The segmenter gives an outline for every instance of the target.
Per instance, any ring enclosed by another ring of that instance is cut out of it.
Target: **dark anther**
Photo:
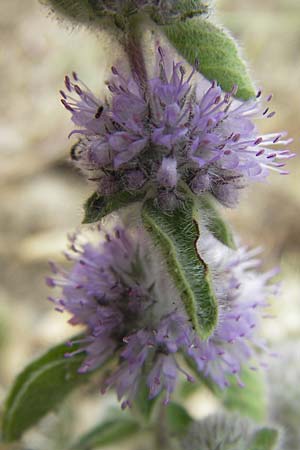
[[[180,66],[180,72],[182,76],[184,76],[186,72],[184,67],[182,66]]]
[[[82,141],[78,141],[77,143],[72,146],[70,151],[71,159],[75,161],[78,161],[80,158],[80,152],[78,152],[78,150],[80,147],[80,142]]]
[[[59,91],[62,97],[63,97],[66,101],[67,97],[64,91],[62,90]]]
[[[74,88],[76,92],[79,96],[82,95],[82,91],[79,85],[75,85]]]
[[[98,119],[100,118],[104,109],[104,108],[103,106],[99,106],[99,109],[98,107],[97,111],[95,115],[95,118]]]

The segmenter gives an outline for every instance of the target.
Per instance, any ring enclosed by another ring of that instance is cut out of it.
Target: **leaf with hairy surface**
[[[100,448],[118,443],[123,443],[126,439],[131,437],[138,433],[141,429],[140,424],[135,420],[129,417],[116,417],[116,418],[106,421],[95,427],[87,433],[80,437],[77,442],[73,444],[70,450],[90,450]]]
[[[99,221],[106,216],[120,209],[139,201],[143,198],[142,194],[138,195],[134,195],[127,192],[122,192],[110,197],[104,197],[96,193],[92,194],[90,198],[86,202],[84,206],[84,215],[83,224],[93,223]]]
[[[54,347],[28,365],[18,376],[13,385],[6,401],[3,417],[3,440],[7,442],[13,441],[19,439],[23,433],[37,422],[45,415],[52,410],[70,393],[76,388],[85,383],[89,380],[91,373],[85,374],[79,374],[78,370],[86,356],[84,352],[67,359],[64,355],[70,351],[70,347],[64,343]],[[72,351],[76,349],[76,345],[72,345]]]
[[[231,91],[233,85],[238,85],[237,97],[243,100],[247,100],[255,96],[255,92],[254,87],[250,78],[245,64],[241,57],[236,43],[233,38],[222,29],[213,24],[207,20],[200,18],[197,18],[165,26],[164,31],[168,39],[176,49],[191,65],[195,65],[195,61],[199,61],[199,70],[208,80],[216,80],[221,86],[224,91]]]
[[[206,338],[212,333],[216,326],[218,315],[218,307],[212,285],[210,272],[208,267],[201,257],[197,250],[196,245],[201,231],[195,217],[194,205],[192,201],[187,201],[184,208],[177,209],[170,214],[165,213],[161,209],[154,205],[153,201],[150,200],[144,203],[142,210],[142,217],[144,224],[157,246],[160,250],[166,262],[168,270],[175,283],[176,286],[180,293],[188,316],[194,328],[202,338]]]

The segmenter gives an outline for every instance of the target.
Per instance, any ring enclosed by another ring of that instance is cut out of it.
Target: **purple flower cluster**
[[[175,300],[166,305],[168,294],[160,289],[151,263],[148,238],[141,233],[132,236],[121,227],[116,227],[112,233],[106,233],[98,228],[93,231],[95,244],[79,235],[70,237],[71,250],[66,257],[73,262],[71,269],[67,271],[52,264],[53,277],[47,279],[49,286],[61,288],[60,298],[51,298],[58,311],[68,311],[72,316],[70,320],[71,325],[81,324],[86,326],[86,336],[79,341],[80,349],[65,355],[69,357],[79,352],[87,352],[80,372],[92,371],[113,356],[118,358],[117,366],[103,383],[103,391],[111,387],[115,388],[123,408],[132,404],[141,383],[145,381],[149,391],[149,399],[164,391],[166,404],[176,386],[179,373],[184,373],[188,380],[193,381],[180,362],[181,355],[191,358],[199,371],[222,387],[228,386],[227,376],[234,374],[237,378],[242,365],[255,354],[255,348],[264,346],[256,337],[256,329],[261,317],[261,309],[267,306],[266,299],[273,289],[267,284],[273,273],[260,275],[253,270],[258,264],[252,253],[242,249],[234,252],[219,244],[217,254],[214,238],[206,236],[201,249],[215,276],[214,287],[220,306],[219,324],[211,337],[204,342],[195,334],[180,302]]]
[[[236,86],[228,93],[224,93],[215,81],[211,83],[204,79],[196,83],[192,82],[195,70],[187,75],[182,63],[174,63],[170,70],[160,47],[157,76],[144,83],[134,74],[131,78],[121,74],[116,68],[112,68],[113,80],[107,84],[112,98],[103,101],[97,98],[78,77],[74,72],[72,78],[65,76],[66,91],[61,91],[63,105],[70,111],[76,128],[71,134],[79,134],[81,138],[78,144],[73,148],[72,157],[77,166],[85,172],[90,180],[95,181],[99,192],[104,195],[110,195],[117,191],[144,192],[155,197],[163,208],[172,209],[177,205],[187,187],[197,195],[210,191],[223,205],[231,207],[237,203],[239,191],[250,181],[262,181],[273,170],[283,174],[287,173],[283,168],[286,160],[294,156],[285,146],[292,141],[284,138],[285,132],[260,135],[253,120],[261,118],[270,118],[274,115],[265,104],[271,100],[271,95],[263,102],[261,92],[257,92],[257,98],[242,102],[235,99]]]

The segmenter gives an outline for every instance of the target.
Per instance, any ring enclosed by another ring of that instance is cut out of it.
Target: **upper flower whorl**
[[[259,135],[254,119],[270,118],[274,115],[262,99],[261,92],[257,93],[257,98],[242,102],[234,99],[237,87],[233,87],[231,93],[224,93],[216,82],[209,83],[205,78],[193,85],[194,70],[187,76],[182,63],[173,63],[172,69],[167,70],[163,52],[159,47],[159,62],[156,76],[143,86],[135,76],[129,78],[112,67],[113,80],[107,84],[112,96],[110,100],[101,101],[80,81],[74,72],[72,81],[67,75],[65,82],[67,92],[61,91],[63,104],[71,112],[73,121],[77,127],[71,134],[78,134],[82,137],[72,154],[74,163],[87,174],[88,178],[96,183],[99,192],[105,196],[121,191],[152,193],[164,209],[174,209],[182,199],[187,186],[196,196],[209,191],[225,206],[235,206],[241,189],[250,182],[264,180],[272,170],[284,174],[288,173],[283,169],[286,160],[294,156],[285,148],[292,140],[284,138],[285,132]],[[270,95],[265,102],[272,100]]]

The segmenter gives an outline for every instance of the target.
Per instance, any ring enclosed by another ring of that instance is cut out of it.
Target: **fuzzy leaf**
[[[181,20],[185,20],[191,18],[195,16],[201,15],[208,12],[208,2],[204,2],[201,0],[180,0],[179,2],[178,0],[176,7],[176,11],[180,19]]]
[[[213,199],[212,199],[207,196],[202,196],[198,201],[200,215],[203,213],[205,220],[205,224],[208,229],[213,235],[216,238],[224,244],[231,248],[236,248],[231,230],[230,229],[223,219]]]
[[[196,246],[200,231],[197,223],[194,217],[193,201],[187,201],[185,207],[176,210],[171,214],[167,214],[154,205],[152,201],[148,201],[143,205],[142,212],[142,216],[144,224],[165,258],[169,272],[173,279],[181,295],[187,313],[194,328],[202,338],[207,338],[213,331],[217,323],[218,311],[216,298],[212,287],[209,269],[197,251]]]
[[[249,76],[246,66],[239,53],[238,48],[234,40],[223,30],[206,20],[201,18],[196,18],[187,21],[165,26],[164,31],[168,39],[179,52],[191,65],[195,65],[195,60],[199,61],[199,70],[204,76],[210,80],[217,80],[224,91],[230,91],[235,83],[239,88],[236,96],[241,99],[246,100],[255,96],[254,87]]]
[[[160,25],[164,25],[168,23],[173,23],[176,21],[182,21],[201,15],[208,13],[208,3],[201,0],[177,0],[169,3],[169,8],[160,8],[156,6],[152,7],[152,12],[151,17],[156,23]]]
[[[263,428],[255,432],[255,433],[251,440],[248,450],[275,450],[278,442],[279,433],[276,429],[268,428]]]
[[[46,5],[50,7],[53,11],[73,21],[86,24],[90,24],[96,20],[101,16],[100,11],[94,7],[93,2],[89,0],[40,0],[41,3]]]
[[[140,424],[136,420],[126,417],[128,418],[117,417],[117,418],[109,420],[97,426],[87,433],[80,438],[71,448],[71,450],[91,450],[118,443],[118,442],[122,442],[137,433],[140,429]]]
[[[166,421],[168,426],[168,430],[171,434],[182,435],[186,432],[188,428],[193,421],[192,417],[189,414],[185,408],[181,405],[172,401],[166,408]]]
[[[245,386],[243,387],[237,386],[235,381],[233,379],[231,386],[224,391],[223,398],[224,405],[228,410],[238,411],[244,415],[249,417],[257,422],[263,422],[266,417],[267,411],[265,388],[262,374],[258,372],[255,372],[249,369],[244,369],[241,379]]]
[[[118,12],[119,18],[125,16],[129,17],[141,11],[137,6],[134,0],[125,2],[115,1],[116,5],[115,12],[106,2],[99,0],[40,0],[40,2],[49,6],[56,12],[72,20],[81,23],[89,24],[105,16],[117,15]],[[177,0],[164,7],[156,5],[149,5],[145,7],[145,11],[148,11],[155,22],[162,24],[172,22],[175,20],[183,20],[206,13],[208,9],[207,3],[200,0]]]
[[[70,352],[70,348],[65,344],[61,344],[52,348],[46,353],[32,362],[18,375],[6,401],[3,417],[3,440],[9,442],[19,439],[24,432],[38,421],[47,413],[55,408],[71,391],[88,380],[91,374],[78,374],[78,370],[85,356],[84,352],[71,358],[65,358],[63,354]],[[72,351],[76,349],[76,345],[72,345]]]
[[[143,195],[133,195],[127,192],[122,192],[110,197],[103,197],[96,193],[92,194],[90,198],[86,202],[84,206],[84,215],[83,224],[93,223],[98,221],[107,215],[111,213],[138,201],[142,199]]]

